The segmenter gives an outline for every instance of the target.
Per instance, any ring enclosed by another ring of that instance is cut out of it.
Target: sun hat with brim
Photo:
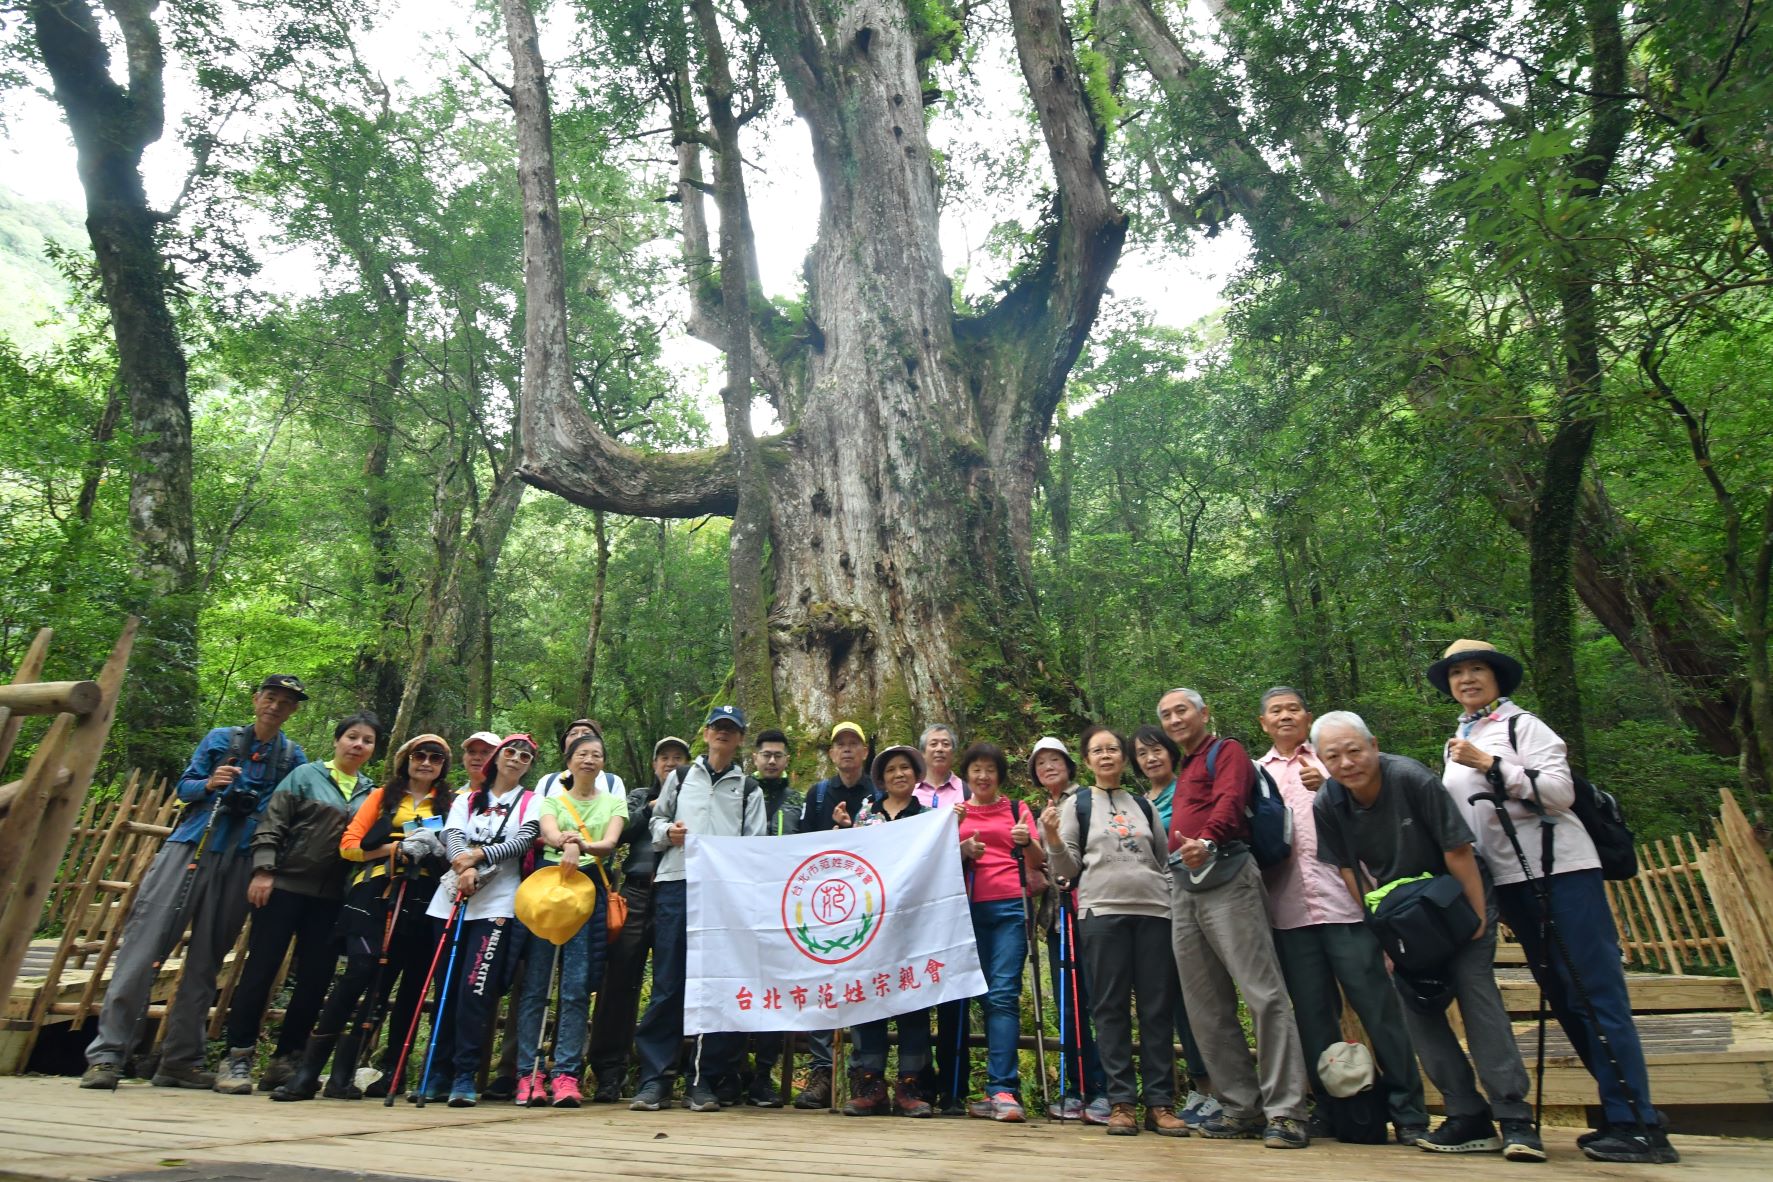
[[[675,746],[681,749],[687,759],[692,752],[688,742],[676,736],[668,735],[656,741],[653,751],[653,758],[657,758],[666,746]]]
[[[452,759],[453,755],[450,745],[444,737],[431,733],[424,733],[407,740],[396,752],[394,762],[396,768],[400,767],[412,752],[416,751],[421,745],[429,744],[441,748],[447,760]]]
[[[915,747],[904,745],[896,745],[881,751],[874,760],[871,769],[873,783],[884,791],[884,773],[888,760],[895,756],[904,756],[908,758],[918,780],[922,780],[925,773],[925,764],[921,754]]]
[[[1494,645],[1479,640],[1461,639],[1455,641],[1444,652],[1442,658],[1430,666],[1426,672],[1427,679],[1439,690],[1450,697],[1449,670],[1453,665],[1470,660],[1481,660],[1490,666],[1496,674],[1499,695],[1509,695],[1518,687],[1524,676],[1524,669],[1518,660],[1501,652]]]
[[[516,894],[514,908],[517,919],[533,934],[557,946],[565,944],[576,935],[594,912],[597,889],[593,881],[577,870],[556,864],[540,867],[521,883]]]
[[[1367,1046],[1356,1042],[1337,1042],[1324,1049],[1317,1062],[1318,1076],[1325,1089],[1333,1098],[1346,1099],[1368,1090],[1374,1086],[1376,1076],[1373,1057]]]
[[[1035,773],[1035,763],[1038,755],[1045,751],[1054,751],[1063,758],[1069,770],[1070,776],[1075,779],[1077,768],[1075,760],[1064,743],[1058,738],[1051,736],[1044,736],[1036,742],[1030,752],[1028,766],[1031,781],[1038,785],[1039,781]]]

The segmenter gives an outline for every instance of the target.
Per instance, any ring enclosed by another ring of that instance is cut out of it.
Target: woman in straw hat
[[[545,862],[576,870],[588,858],[597,895],[591,917],[559,948],[560,1000],[551,1072],[544,1074],[538,1054],[556,958],[532,943],[518,1004],[517,1105],[574,1108],[582,1103],[580,1080],[590,997],[600,989],[607,957],[608,936],[606,899],[611,886],[603,864],[619,846],[627,820],[625,795],[603,790],[604,740],[589,730],[572,739],[566,750],[566,769],[559,778],[563,791],[544,800],[539,811]]]

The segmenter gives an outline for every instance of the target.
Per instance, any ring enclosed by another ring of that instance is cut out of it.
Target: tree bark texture
[[[1103,135],[1087,103],[1057,0],[1012,0],[1018,55],[1051,160],[1057,192],[1037,265],[987,314],[959,318],[940,256],[938,190],[923,118],[917,38],[903,0],[870,0],[842,5],[776,0],[748,6],[812,140],[822,198],[804,319],[791,333],[767,335],[785,435],[756,442],[768,478],[771,603],[768,626],[776,706],[785,723],[814,732],[838,717],[858,716],[905,738],[915,723],[940,717],[1012,737],[1082,707],[1070,685],[1042,657],[1028,562],[1031,505],[1039,455],[1065,380],[1091,327],[1127,228],[1109,193],[1102,164]],[[503,0],[513,62],[526,242],[525,479],[591,508],[669,516],[735,512],[740,498],[740,458],[731,450],[649,456],[620,446],[591,424],[567,380],[564,275],[545,78],[531,13],[522,0]]]
[[[192,508],[192,440],[185,353],[167,297],[170,274],[158,240],[159,217],[149,204],[139,170],[142,154],[164,131],[163,50],[154,15],[158,0],[108,0],[105,7],[118,25],[125,54],[127,86],[112,78],[110,50],[94,9],[86,0],[33,0],[26,6],[34,37],[75,143],[79,173],[87,204],[87,227],[118,352],[118,379],[126,398],[135,445],[128,508],[135,573],[140,581],[142,628],[124,711],[130,761],[145,770],[177,771],[197,719],[197,581]]]

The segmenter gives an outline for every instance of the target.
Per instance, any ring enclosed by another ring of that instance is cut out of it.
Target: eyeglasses
[[[505,755],[516,759],[521,762],[526,763],[532,762],[535,756],[533,751],[513,747],[505,750]]]
[[[410,757],[410,762],[429,764],[433,763],[440,764],[446,763],[448,758],[442,751],[428,750],[420,750],[413,753]]]

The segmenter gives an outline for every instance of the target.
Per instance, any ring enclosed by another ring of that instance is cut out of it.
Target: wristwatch
[[[1209,839],[1203,839],[1202,843],[1206,848],[1210,858],[1216,858],[1219,852],[1219,848],[1215,842]]]

